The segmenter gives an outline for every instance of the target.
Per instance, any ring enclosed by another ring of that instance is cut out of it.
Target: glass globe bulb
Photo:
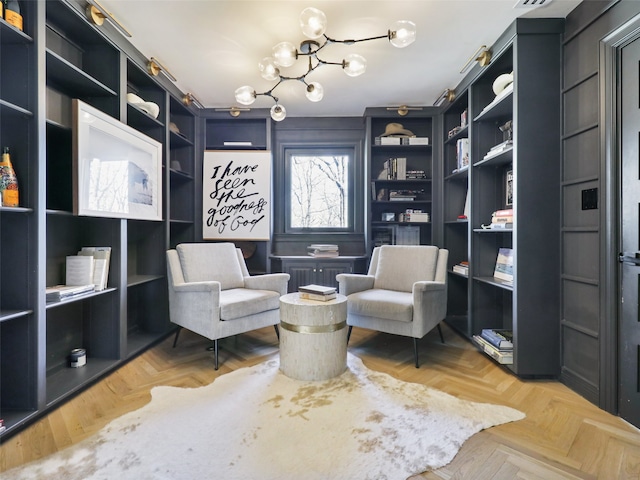
[[[261,74],[262,78],[271,81],[277,80],[279,78],[280,72],[272,57],[266,57],[258,64]]]
[[[403,21],[398,21],[393,24],[389,32],[389,40],[392,45],[398,48],[403,48],[414,42],[416,37],[416,26],[413,22],[401,20]]]
[[[357,54],[350,54],[345,57],[342,63],[343,69],[345,73],[349,76],[354,77],[358,76],[364,73],[366,69],[367,62],[365,58]]]
[[[273,47],[272,53],[275,65],[284,67],[288,67],[292,66],[295,62],[297,58],[297,54],[296,47],[292,43],[288,42],[282,42]]]
[[[270,114],[273,120],[278,122],[284,120],[286,116],[286,110],[282,105],[276,104],[272,106],[270,110]]]
[[[317,82],[311,82],[307,87],[306,92],[306,96],[310,101],[314,102],[318,102],[322,100],[324,94],[324,90],[321,84]]]
[[[301,12],[300,19],[300,26],[304,35],[309,38],[316,39],[322,36],[326,30],[327,22],[326,16],[322,11],[312,7],[308,7]]]
[[[244,105],[251,105],[256,99],[256,93],[253,87],[247,86],[242,86],[235,91],[235,97],[237,102]]]

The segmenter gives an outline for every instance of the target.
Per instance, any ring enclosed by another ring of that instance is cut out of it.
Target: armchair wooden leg
[[[440,337],[441,341],[443,344],[445,343],[440,323],[439,325],[438,323],[437,327]]]
[[[414,346],[415,366],[417,368],[419,368],[419,364],[418,347],[418,339],[414,337],[413,340]]]
[[[352,332],[353,326],[349,326],[348,328],[347,341],[347,345],[349,342],[349,340]]]
[[[275,332],[278,340],[280,339],[279,330],[278,325],[274,325]]]
[[[173,347],[174,349],[176,346],[177,342],[180,332],[182,328],[182,327],[179,326],[177,330],[176,329],[176,334],[174,338]]]

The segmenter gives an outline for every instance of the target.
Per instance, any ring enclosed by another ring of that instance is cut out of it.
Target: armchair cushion
[[[279,305],[280,294],[274,291],[260,290],[255,290],[239,288],[222,291],[220,295],[220,316],[221,320],[232,320],[267,311],[278,309]]]
[[[374,289],[392,290],[404,292],[411,292],[415,282],[427,280],[434,280],[435,276],[439,250],[437,246],[381,246],[379,252],[379,256],[375,276]]]
[[[210,243],[193,243],[189,244],[180,244],[176,246],[184,279],[186,283],[214,280],[219,281],[223,290],[244,287],[242,269],[237,257],[236,248],[233,243],[221,243],[216,245],[217,255],[211,255]]]
[[[363,316],[380,318],[404,322],[413,322],[413,293],[401,292],[393,290],[372,289],[354,293],[348,296],[348,314]]]

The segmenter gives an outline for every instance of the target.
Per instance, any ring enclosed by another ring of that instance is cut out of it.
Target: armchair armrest
[[[421,319],[421,323],[425,330],[421,335],[427,332],[445,318],[447,309],[447,286],[445,282],[427,281],[414,282],[413,289],[414,319]]]
[[[252,289],[276,291],[281,295],[286,295],[288,288],[288,282],[290,275],[286,273],[274,273],[268,274],[244,277],[245,288]]]
[[[371,289],[373,288],[375,276],[371,275],[342,273],[335,276],[339,284],[339,293],[346,296],[358,292]]]
[[[219,309],[220,303],[221,284],[217,281],[186,282],[174,283],[169,281],[169,303],[170,317],[172,322],[189,329],[208,338],[213,338],[214,322],[219,321],[220,317]]]

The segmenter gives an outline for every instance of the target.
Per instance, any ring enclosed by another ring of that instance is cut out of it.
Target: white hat
[[[133,105],[142,110],[151,116],[157,118],[159,114],[159,107],[156,103],[152,102],[146,102],[140,97],[132,93],[127,93],[127,102]]]

